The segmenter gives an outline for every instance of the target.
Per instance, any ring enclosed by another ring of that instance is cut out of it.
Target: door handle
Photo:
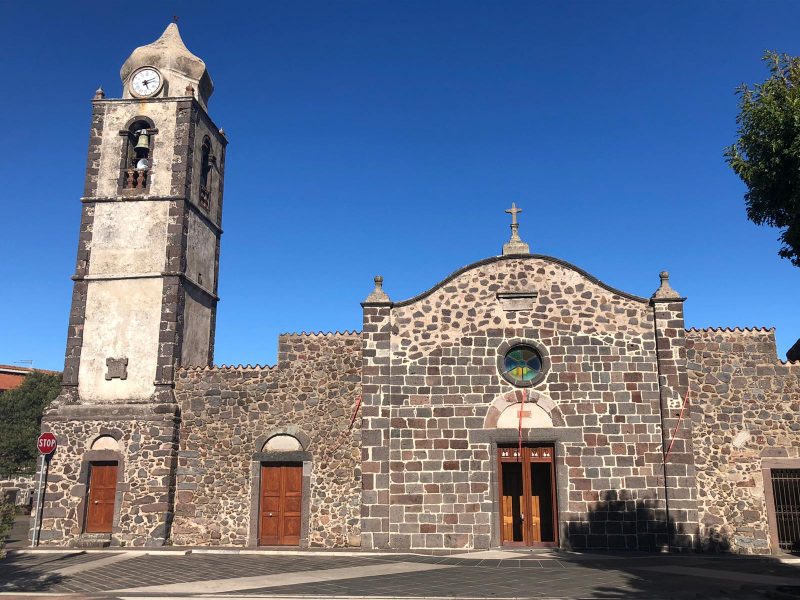
[[[99,502],[100,501],[96,500],[95,499],[94,504],[99,504]]]
[[[274,514],[270,512],[268,515],[270,517],[274,516],[272,515]]]

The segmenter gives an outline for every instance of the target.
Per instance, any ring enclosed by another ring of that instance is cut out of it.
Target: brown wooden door
[[[498,447],[499,485],[501,520],[501,542],[506,545],[549,546],[557,545],[557,524],[554,469],[554,454],[552,446],[523,446],[521,455],[518,447]]]
[[[90,467],[88,501],[85,531],[89,533],[111,533],[112,530],[118,468],[116,463],[92,463]]]
[[[302,465],[262,465],[261,472],[259,540],[259,545],[299,545],[300,539],[302,500]]]

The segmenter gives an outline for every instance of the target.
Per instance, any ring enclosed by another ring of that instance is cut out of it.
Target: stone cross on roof
[[[512,215],[512,225],[518,224],[517,221],[517,214],[522,212],[522,209],[517,208],[514,202],[512,202],[512,206],[510,209],[506,209],[505,212],[508,213]]]
[[[522,209],[517,208],[513,201],[511,209],[506,209],[505,212],[511,214],[512,218],[511,229],[511,236],[510,241],[503,245],[502,255],[523,254],[529,254],[529,245],[522,241],[518,234],[519,224],[517,220],[517,215],[522,212]]]

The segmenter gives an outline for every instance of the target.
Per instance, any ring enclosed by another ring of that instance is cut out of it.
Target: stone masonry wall
[[[494,443],[503,439],[517,441],[517,431],[491,430],[486,418],[492,402],[515,389],[499,375],[497,359],[503,345],[517,341],[537,344],[551,364],[545,379],[532,390],[555,407],[551,413],[555,428],[523,432],[526,439],[556,442],[557,488],[561,544],[570,547],[650,549],[668,544],[663,485],[661,416],[654,310],[649,301],[612,290],[578,269],[552,258],[509,256],[473,264],[416,299],[393,304],[364,303],[364,493],[362,545],[366,547],[424,548],[485,548],[498,542]],[[498,297],[499,291],[538,293],[527,310],[507,310]]]
[[[116,461],[119,465],[111,546],[161,546],[166,541],[172,516],[171,508],[174,485],[174,465],[177,442],[175,407],[167,405],[156,407],[118,404],[103,406],[65,405],[49,411],[43,421],[42,430],[56,434],[58,446],[50,462],[43,507],[41,545],[74,546],[79,544],[83,535],[88,481],[88,466],[91,461]],[[96,438],[106,435],[114,437],[118,444],[118,452],[91,450]]]
[[[661,424],[664,455],[664,476],[666,480],[666,500],[672,546],[685,549],[698,547],[699,539],[696,472],[692,430],[692,407],[687,401],[688,379],[686,368],[686,344],[682,299],[660,299],[657,292],[651,300],[653,306],[656,326],[656,340],[661,396]]]
[[[356,419],[352,432],[348,430],[361,387],[361,336],[354,332],[326,334],[289,334],[280,336],[278,362],[276,367],[222,367],[179,370],[176,389],[183,415],[177,482],[176,516],[173,531],[173,544],[178,545],[229,546],[256,546],[257,542],[251,526],[254,481],[251,473],[255,457],[269,434],[285,432],[294,435],[305,444],[304,450],[312,454],[310,514],[307,539],[300,544],[319,547],[334,547],[357,543],[360,532],[360,417]]]
[[[770,544],[762,465],[765,459],[800,457],[800,363],[782,363],[777,357],[773,329],[689,329],[687,333],[687,352],[692,404],[697,409],[694,413],[694,432],[701,529],[709,546],[746,554],[763,553],[776,550]]]
[[[35,489],[35,479],[34,475],[27,476],[23,475],[19,475],[12,479],[0,480],[0,502],[7,498],[13,498],[16,506],[23,507],[27,507],[32,505],[34,501]]]

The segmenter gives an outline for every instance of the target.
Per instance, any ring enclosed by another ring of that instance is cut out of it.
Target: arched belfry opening
[[[201,166],[199,196],[199,205],[204,209],[209,210],[211,202],[212,176],[212,166],[215,160],[212,150],[211,141],[209,137],[205,135],[201,148]]]
[[[137,117],[128,127],[119,133],[123,138],[122,160],[120,182],[121,190],[128,190],[147,191],[150,181],[150,173],[153,163],[154,136],[157,132],[151,120]]]

